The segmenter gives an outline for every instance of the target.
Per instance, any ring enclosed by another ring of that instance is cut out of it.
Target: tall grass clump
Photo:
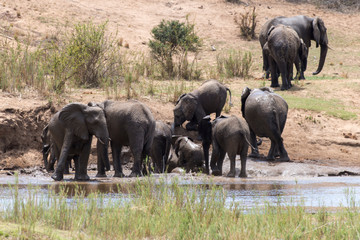
[[[12,92],[16,91],[20,91],[28,86],[33,86],[37,89],[43,91],[46,86],[46,69],[44,53],[41,48],[32,49],[28,43],[22,43],[19,41],[14,42],[16,43],[11,43],[7,41],[1,42],[0,61],[0,89],[4,91]]]
[[[253,63],[252,56],[253,55],[249,52],[242,54],[240,50],[230,50],[228,54],[221,54],[217,55],[217,59],[216,65],[217,63],[217,69],[219,74],[228,78],[236,77],[249,78],[250,70]]]
[[[187,79],[199,78],[201,72],[196,69],[196,65],[197,53],[201,46],[201,41],[195,32],[195,25],[188,22],[182,23],[177,20],[162,20],[160,24],[154,27],[151,32],[152,39],[149,42],[149,46],[151,50],[151,55],[161,67],[161,71],[160,73],[162,78],[175,78],[175,77]],[[189,53],[193,53],[193,62],[189,61]]]
[[[226,193],[223,188],[212,185],[183,185],[176,179],[166,182],[160,179],[144,178],[132,184],[118,186],[122,193],[121,197],[111,197],[98,193],[91,193],[87,195],[79,187],[71,196],[65,184],[59,186],[56,192],[50,189],[48,195],[34,189],[30,190],[28,196],[20,196],[18,187],[13,187],[15,202],[9,206],[4,206],[0,215],[0,225],[4,222],[7,226],[18,225],[10,231],[9,227],[3,229],[10,238],[51,239],[63,239],[65,234],[72,239],[355,239],[359,238],[360,216],[358,204],[352,203],[336,212],[328,212],[324,207],[314,213],[308,213],[302,203],[272,204],[266,203],[249,210],[246,205],[234,202],[226,203]],[[351,202],[355,198],[349,197]]]

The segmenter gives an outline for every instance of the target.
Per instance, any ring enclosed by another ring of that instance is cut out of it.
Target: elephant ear
[[[266,40],[267,42],[269,35],[270,37],[271,32],[275,29],[275,26],[271,26],[268,31],[267,33]]]
[[[247,99],[251,92],[251,89],[247,87],[246,86],[243,90],[241,97],[241,101],[242,105],[241,106],[242,115],[245,119],[245,103]]]
[[[190,94],[186,94],[188,95],[182,99],[183,112],[186,119],[187,120],[189,121],[192,120],[198,107],[198,101],[196,97]]]
[[[81,103],[71,103],[67,105],[60,111],[59,116],[59,120],[60,120],[64,123],[65,127],[71,131],[77,136],[84,140],[88,140],[89,138],[89,134],[85,120],[84,113],[85,109],[86,111],[87,106]]]
[[[185,140],[184,139],[184,137],[179,137],[175,142],[174,147],[175,145],[175,149],[174,150],[177,157],[179,157],[179,152],[181,141]]]
[[[185,93],[180,96],[179,97],[176,102],[175,105],[177,105],[180,101],[181,99],[187,95],[187,93]]]
[[[316,41],[316,49],[319,45],[321,40],[321,35],[324,35],[326,33],[326,29],[324,23],[321,18],[316,17],[313,21],[312,23],[313,31],[314,40]]]

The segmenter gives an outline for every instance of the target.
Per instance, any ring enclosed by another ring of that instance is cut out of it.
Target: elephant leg
[[[98,140],[97,143],[97,169],[98,171],[96,177],[107,177],[105,170],[104,158],[108,156],[107,148],[105,148],[104,144],[101,144]]]
[[[276,144],[277,145],[275,141],[271,139],[271,146],[267,156],[267,160],[269,161],[273,161],[275,160],[275,156],[274,153],[276,148]]]
[[[212,171],[212,175],[216,175],[214,176],[220,175],[220,171],[218,167],[218,160],[220,157],[220,153],[218,148],[217,147],[213,147],[212,155],[211,156],[210,167]]]
[[[250,152],[249,157],[254,158],[258,158],[260,157],[258,149],[258,146],[255,133],[250,129],[250,138],[251,146],[252,144],[253,148],[251,148],[251,154]]]
[[[288,83],[288,67],[286,63],[281,61],[281,62],[278,63],[278,64],[281,74],[282,81],[281,90],[287,90],[289,88]]]
[[[112,153],[114,169],[115,172],[114,177],[118,177],[120,178],[124,177],[124,175],[122,171],[122,163],[120,159],[121,152],[122,148],[122,145],[119,145],[115,146],[115,145],[112,141],[111,143]]]
[[[236,162],[236,154],[232,153],[228,153],[228,154],[230,161],[230,170],[228,174],[227,173],[227,177],[235,177],[236,173],[236,169],[235,168],[236,164],[235,160]]]
[[[287,151],[286,152],[285,148],[283,144],[283,140],[280,136],[280,142],[278,143],[278,147],[280,155],[280,158],[277,160],[282,161],[290,161],[290,159],[289,159]]]
[[[77,163],[78,168],[75,169],[75,180],[86,181],[88,181],[90,178],[87,173],[88,160],[89,158],[91,147],[92,137],[90,137],[89,141],[86,142],[83,147],[80,155],[78,161],[78,165]]]
[[[66,131],[61,149],[60,155],[59,157],[57,166],[55,172],[51,177],[56,181],[60,181],[63,179],[63,175],[66,161],[71,147],[73,137],[71,132],[70,131]]]
[[[270,64],[271,78],[271,86],[269,87],[279,87],[278,78],[277,69],[277,65],[275,61],[271,58]]]
[[[57,159],[56,156],[59,156],[59,151],[56,146],[52,146],[54,147],[51,147],[50,158],[48,162],[48,166],[47,164],[46,168],[48,172],[53,172],[54,170],[54,166]]]
[[[129,177],[137,177],[142,176],[142,166],[143,160],[142,156],[143,151],[144,141],[143,137],[139,137],[142,139],[140,140],[138,139],[130,138],[129,145],[134,158],[134,162],[133,164],[132,171]],[[135,134],[133,135],[140,136],[144,136],[144,134]]]
[[[243,178],[247,177],[246,170],[247,155],[248,149],[248,145],[246,144],[244,144],[244,147],[243,145],[240,153],[241,165],[241,170],[239,176],[239,177]]]
[[[209,171],[209,151],[210,143],[206,142],[203,142],[202,147],[203,145],[203,150],[205,162],[205,173],[207,174],[211,173]]]
[[[222,174],[222,171],[223,163],[226,153],[225,151],[221,150],[219,152],[220,154],[218,159],[217,166],[219,170],[219,176],[223,175]]]

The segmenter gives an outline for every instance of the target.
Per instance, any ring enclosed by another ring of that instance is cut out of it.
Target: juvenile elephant
[[[271,142],[271,147],[268,153],[267,160],[275,160],[275,156],[280,155],[279,161],[289,161],[288,155],[283,144],[283,140],[281,136],[287,119],[288,106],[285,100],[280,96],[274,93],[268,88],[256,89],[252,90],[247,87],[243,90],[241,98],[242,104],[241,109],[243,117],[244,117],[249,125],[251,137],[252,152],[249,156],[252,157],[259,157],[259,154],[256,142],[256,136],[270,138]]]
[[[281,90],[288,90],[291,86],[291,81],[293,65],[294,63],[296,67],[302,74],[306,69],[308,52],[305,43],[299,37],[297,33],[290,27],[280,24],[276,26],[273,26],[269,29],[267,37],[267,41],[263,47],[264,56],[268,56],[270,66],[271,76],[271,87],[279,87],[278,80],[278,76],[277,72],[280,71],[282,79],[282,83]],[[300,68],[300,62],[301,64],[301,71]]]
[[[193,142],[191,138],[184,136],[182,136],[177,138],[174,144],[174,149],[175,153],[178,158],[177,165],[179,167],[184,167],[186,170],[186,172],[202,170],[203,169],[204,157],[202,148],[198,145]]]
[[[42,151],[43,155],[43,160],[45,168],[48,172],[53,172],[56,160],[56,158],[54,152],[55,151],[51,149],[54,147],[51,141],[50,137],[50,133],[48,130],[49,126],[47,124],[43,130],[41,137],[43,143],[43,147]],[[64,174],[69,174],[69,168],[71,168],[71,160],[74,159],[75,166],[79,156],[78,154],[74,155],[69,154],[66,163],[65,162]]]
[[[161,121],[156,121],[154,137],[150,153],[150,156],[154,165],[154,171],[157,173],[164,173],[166,168],[167,162],[169,155],[171,146],[171,142],[172,134],[170,126],[165,123]]]
[[[120,158],[121,151],[123,146],[129,146],[134,158],[134,163],[130,177],[142,176],[142,167],[143,161],[147,155],[149,155],[153,141],[155,130],[155,120],[150,110],[147,106],[140,102],[133,100],[125,102],[120,102],[108,100],[100,104],[90,103],[88,105],[96,105],[101,107],[105,111],[108,130],[111,141],[111,145],[113,161],[115,173],[114,177],[124,177],[122,169],[122,161]],[[98,172],[97,176],[100,177],[106,176],[102,158],[106,158],[108,162],[107,147],[106,149],[98,142],[97,146],[98,158]]]
[[[55,172],[52,176],[54,180],[59,181],[63,179],[64,169],[68,158],[77,155],[79,156],[78,162],[75,167],[75,180],[89,180],[89,176],[87,174],[87,167],[91,146],[92,136],[95,135],[102,146],[107,146],[109,141],[109,134],[107,128],[105,116],[103,111],[101,108],[93,106],[91,107],[81,103],[70,103],[64,107],[51,118],[48,127],[50,133],[50,137],[53,147],[50,149],[54,151],[54,157],[59,160]],[[107,162],[102,163],[108,168],[110,164]]]
[[[216,113],[216,117],[220,116],[222,110],[225,104],[228,90],[230,97],[230,106],[231,104],[231,91],[226,87],[222,84],[216,80],[208,80],[202,84],[199,88],[189,93],[184,94],[180,96],[176,103],[174,110],[174,127],[182,125],[186,120],[191,122],[186,125],[186,130],[197,130],[197,126],[203,117],[212,113]]]
[[[289,26],[296,31],[298,35],[304,42],[307,48],[309,49],[311,45],[311,40],[315,40],[317,48],[320,44],[321,49],[320,54],[319,62],[317,70],[312,74],[315,75],[320,73],[324,65],[327,53],[328,47],[328,43],[327,30],[324,23],[322,19],[317,17],[311,18],[306,16],[300,15],[299,16],[287,17],[282,17],[284,16],[274,18],[266,22],[262,27],[260,31],[259,38],[260,44],[262,48],[265,44],[269,29],[274,26],[281,24]],[[268,57],[264,55],[263,51],[263,68],[267,73],[267,78],[268,76],[269,68]],[[300,79],[304,78],[303,73]]]
[[[209,172],[208,166],[209,156],[209,148],[211,142],[213,148],[210,165],[213,175],[222,175],[222,166],[226,153],[228,154],[230,161],[230,170],[227,176],[230,177],[235,177],[236,172],[235,167],[236,163],[235,159],[236,155],[240,155],[241,163],[241,169],[239,177],[246,177],[246,167],[247,155],[250,138],[250,132],[249,127],[245,120],[236,116],[225,117],[221,116],[211,122],[210,116],[205,116],[202,120],[199,126],[199,133],[202,137],[205,160],[207,170],[205,171]]]

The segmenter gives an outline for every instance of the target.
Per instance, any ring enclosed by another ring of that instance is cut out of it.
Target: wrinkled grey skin
[[[150,110],[147,106],[140,102],[132,100],[126,102],[110,101],[108,100],[99,104],[89,103],[89,105],[97,105],[104,109],[106,116],[108,130],[111,141],[111,145],[114,168],[115,172],[114,177],[124,177],[122,169],[122,161],[120,158],[122,146],[129,146],[134,158],[134,163],[130,177],[142,176],[142,167],[144,159],[149,155],[153,141],[155,130],[155,120]],[[103,158],[108,158],[107,149],[104,149],[100,143],[97,144],[98,161],[99,164],[97,177],[102,177],[106,176],[104,166],[102,166]]]
[[[299,16],[287,17],[277,17],[270,20],[265,23],[260,30],[259,39],[262,49],[265,44],[269,29],[273,26],[281,24],[292,27],[296,31],[298,35],[304,42],[307,48],[309,49],[311,45],[311,40],[315,40],[317,48],[320,44],[320,55],[319,62],[317,70],[312,74],[315,75],[320,73],[324,65],[327,53],[328,47],[328,43],[327,30],[322,19],[317,17],[311,18],[306,16],[300,15]],[[267,73],[266,77],[268,78],[268,73],[270,67],[268,61],[268,57],[263,55],[263,68]]]
[[[107,146],[109,141],[109,134],[107,130],[106,120],[103,110],[98,107],[90,107],[84,104],[78,103],[70,103],[64,107],[51,118],[48,128],[50,134],[50,138],[53,145],[52,149],[55,157],[58,161],[57,167],[54,174],[51,176],[54,180],[59,181],[63,179],[64,170],[67,160],[70,156],[79,155],[78,162],[75,167],[75,180],[89,180],[89,176],[87,174],[87,167],[91,146],[92,137],[94,134],[103,145]],[[105,165],[109,165],[106,162]]]
[[[236,155],[240,155],[241,163],[241,169],[239,177],[246,177],[246,167],[247,155],[250,138],[250,131],[247,122],[243,119],[236,116],[225,117],[221,116],[212,121],[208,115],[201,121],[201,129],[199,126],[199,132],[203,140],[203,148],[204,146],[204,142],[211,142],[213,147],[210,165],[213,175],[220,176],[222,175],[222,166],[226,153],[228,154],[230,161],[230,170],[227,176],[230,177],[235,177],[236,171],[235,167],[236,163]],[[205,145],[204,152],[205,158],[205,162],[208,161],[209,151],[209,144]]]
[[[208,80],[202,84],[199,88],[189,93],[181,95],[177,101],[174,110],[174,123],[173,127],[181,126],[186,120],[191,122],[186,125],[186,130],[197,130],[197,125],[203,117],[212,113],[216,113],[216,117],[220,116],[222,110],[225,104],[227,95],[227,91],[229,91],[230,97],[230,106],[231,104],[231,91],[226,87],[222,84],[216,80]]]
[[[194,143],[191,139],[191,138],[184,136],[182,136],[177,138],[173,146],[174,147],[174,151],[177,157],[178,157],[177,166],[185,168],[187,173],[191,171],[194,171],[203,170],[204,157],[203,152],[203,151],[200,145]]]
[[[41,137],[43,143],[43,147],[42,151],[43,155],[43,160],[45,168],[48,172],[53,172],[56,160],[54,153],[53,146],[53,145],[50,138],[50,133],[48,130],[48,124],[43,130]],[[74,159],[75,166],[79,156],[78,154],[74,155],[69,154],[66,162],[64,170],[64,174],[69,174],[69,168],[71,168],[71,160]],[[49,157],[49,153],[50,155],[50,160]]]
[[[152,160],[154,166],[153,166],[155,174],[156,173],[164,173],[166,168],[167,162],[169,156],[171,145],[171,140],[172,134],[170,126],[165,123],[161,121],[156,121],[154,137],[150,153],[150,156]]]
[[[255,158],[259,157],[259,154],[256,142],[256,136],[263,137],[268,137],[271,141],[271,147],[268,153],[267,160],[275,160],[276,156],[280,155],[279,161],[289,161],[288,155],[283,144],[283,140],[281,136],[287,119],[288,106],[285,100],[280,96],[274,93],[268,88],[256,89],[252,90],[246,87],[243,91],[241,98],[242,104],[242,114],[249,125],[251,138],[252,152],[249,156]]]
[[[303,73],[306,69],[308,52],[306,47],[303,41],[299,37],[297,33],[290,27],[283,25],[279,24],[279,25],[271,27],[268,32],[267,41],[263,47],[264,56],[268,56],[268,60],[270,65],[271,77],[271,87],[279,87],[277,70],[281,71],[282,83],[281,90],[288,90],[291,86],[291,82],[293,63],[299,71],[300,67],[301,62],[301,69],[300,73]]]

